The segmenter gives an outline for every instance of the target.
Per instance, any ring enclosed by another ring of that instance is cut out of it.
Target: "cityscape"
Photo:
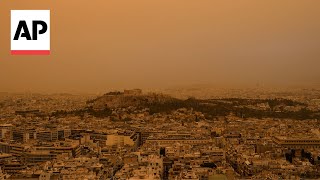
[[[275,180],[290,179],[299,180],[320,179],[320,5],[320,0],[114,0],[96,0],[90,1],[68,0],[0,0],[0,180],[198,180]]]
[[[155,92],[143,92],[140,88],[121,91],[114,91],[99,95],[46,94],[18,93],[1,93],[0,106],[0,152],[1,179],[38,179],[42,180],[59,179],[117,179],[121,180],[152,179],[184,180],[239,179],[320,179],[320,90],[312,89],[293,90],[273,92],[254,89],[222,91],[221,97],[216,93],[210,97],[210,91],[201,94],[208,96],[199,98],[190,96],[181,98],[188,93],[198,94],[187,90],[166,91],[170,94]],[[237,98],[239,91],[243,96]]]

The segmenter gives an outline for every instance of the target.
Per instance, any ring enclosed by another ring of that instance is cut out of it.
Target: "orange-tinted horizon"
[[[46,92],[102,92],[108,89],[127,88],[163,88],[183,85],[202,84],[254,85],[258,83],[262,84],[287,86],[292,85],[306,85],[311,86],[320,84],[320,1],[310,0],[297,1],[287,0],[267,0],[263,1],[251,0],[232,1],[228,0],[219,1],[209,0],[192,1],[188,0],[110,0],[106,1],[98,0],[94,1],[64,0],[2,0],[0,6],[0,91],[19,92],[23,91]],[[51,56],[10,56],[10,11],[19,9],[51,9]]]

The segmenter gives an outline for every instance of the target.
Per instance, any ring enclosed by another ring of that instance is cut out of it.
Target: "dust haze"
[[[146,0],[126,1],[77,1],[73,0],[63,1],[31,0],[25,1],[13,0],[0,2],[0,91],[15,92],[33,91],[38,92],[103,92],[109,89],[134,88],[162,88],[198,84],[206,84],[218,86],[253,86],[260,84],[267,86],[306,86],[310,87],[319,86],[320,80],[320,50],[320,1],[303,0],[305,1],[276,0],[262,1],[251,0],[235,1],[226,0],[222,1],[205,0],[199,1],[171,1],[167,0],[155,1]],[[10,13],[11,9],[51,9],[51,56],[10,56]]]

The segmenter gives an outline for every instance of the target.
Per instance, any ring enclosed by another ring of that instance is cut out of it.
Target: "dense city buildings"
[[[1,96],[0,103],[0,164],[1,170],[0,179],[38,179],[42,180],[57,179],[108,179],[131,180],[140,179],[199,180],[222,179],[297,179],[301,178],[312,179],[320,178],[320,121],[319,117],[320,107],[319,100],[320,92],[312,91],[309,96],[301,97],[299,93],[295,96],[280,98],[273,97],[274,93],[267,97],[262,98],[254,97],[254,91],[251,98],[236,98],[232,95],[209,99],[198,99],[194,98],[178,99],[168,95],[153,93],[144,93],[139,89],[111,92],[99,96],[86,96],[66,95],[6,94]]]

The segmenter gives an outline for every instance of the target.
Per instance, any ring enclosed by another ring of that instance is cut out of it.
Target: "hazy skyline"
[[[257,84],[289,86],[294,85],[304,85],[311,86],[320,84],[320,1],[310,0],[299,1],[285,0],[281,1],[275,0],[261,1],[251,0],[233,1],[229,0],[217,1],[212,0],[190,1],[161,0],[155,1],[146,0],[126,1],[92,1],[58,0],[54,1],[44,0],[31,0],[25,1],[11,0],[0,2],[0,91],[16,92],[20,91],[49,92],[102,92],[109,89],[134,88],[162,88],[196,84],[229,85],[253,85]],[[51,56],[10,56],[10,10],[17,9],[51,9]]]

